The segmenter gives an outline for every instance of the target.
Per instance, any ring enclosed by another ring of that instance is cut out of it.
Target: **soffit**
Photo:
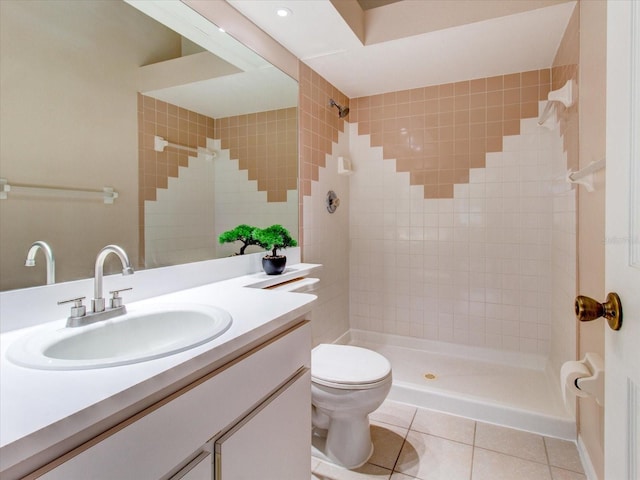
[[[405,0],[361,12],[365,29],[363,42],[329,0],[226,0],[235,8],[344,93],[351,98],[436,84],[550,67],[569,19],[577,2],[561,0],[523,0],[516,3],[497,0]],[[274,14],[278,7],[287,7],[293,14],[282,19]],[[428,17],[423,9],[430,5],[440,9],[438,14]],[[459,8],[464,4],[480,5],[485,8]],[[424,33],[414,33],[421,28]]]

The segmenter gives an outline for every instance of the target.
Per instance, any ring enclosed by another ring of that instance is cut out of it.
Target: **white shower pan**
[[[371,332],[351,330],[349,343],[377,351],[389,359],[393,370],[393,385],[388,399],[400,402],[462,416],[485,422],[528,431],[552,437],[575,441],[576,435],[576,426],[574,418],[564,407],[559,386],[545,370],[544,362],[532,356],[522,362],[514,361],[518,353],[494,351]],[[471,356],[470,350],[482,355]]]

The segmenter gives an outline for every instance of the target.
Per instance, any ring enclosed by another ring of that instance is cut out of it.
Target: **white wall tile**
[[[521,121],[522,134],[504,137],[503,152],[487,153],[485,168],[471,169],[469,184],[454,185],[454,199],[423,199],[421,187],[409,186],[409,173],[395,173],[395,162],[382,160],[381,149],[372,149],[364,142],[352,140],[350,154],[360,168],[350,179],[351,297],[366,288],[380,304],[373,309],[382,320],[374,327],[390,333],[511,350],[553,355],[576,341],[566,326],[559,326],[552,310],[558,282],[560,292],[574,292],[575,262],[567,260],[575,257],[575,192],[563,187],[553,190],[551,171],[566,172],[566,162],[558,132],[541,131],[535,119]],[[369,270],[363,268],[365,263],[379,262],[382,254],[384,268],[377,273],[381,277],[371,282]],[[363,238],[368,240],[372,255],[361,255]],[[376,182],[384,187],[377,195],[385,200],[380,204],[375,202]],[[351,311],[352,326],[357,312]]]

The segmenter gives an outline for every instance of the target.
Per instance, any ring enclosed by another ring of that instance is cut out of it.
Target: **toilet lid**
[[[321,384],[358,385],[373,384],[386,378],[391,372],[391,366],[389,361],[379,353],[363,348],[348,345],[320,344],[312,350],[312,365],[311,369],[312,379]]]

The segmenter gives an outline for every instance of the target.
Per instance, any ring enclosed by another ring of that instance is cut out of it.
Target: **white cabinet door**
[[[213,467],[211,459],[211,455],[208,455],[206,459],[204,459],[199,463],[191,470],[179,480],[212,480],[213,476]]]
[[[213,464],[212,447],[211,443],[208,443],[200,454],[190,462],[175,475],[171,476],[169,480],[213,480]]]
[[[271,396],[255,410],[219,438],[215,443],[215,480],[297,480],[310,478],[311,432],[311,398],[310,371],[305,369]]]
[[[606,327],[605,342],[605,479],[610,480],[638,480],[640,476],[640,218],[640,95],[638,87],[640,80],[640,3],[636,1],[616,1],[607,2],[607,108],[606,155],[606,289],[619,294],[622,303],[623,317],[621,329],[616,332]]]

